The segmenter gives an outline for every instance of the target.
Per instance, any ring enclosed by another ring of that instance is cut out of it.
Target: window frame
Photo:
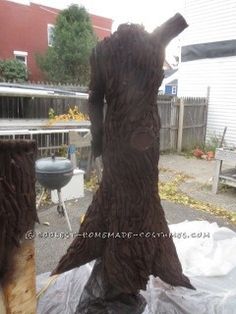
[[[172,95],[176,95],[177,93],[177,86],[173,85],[172,88]]]
[[[27,61],[28,57],[28,52],[24,51],[15,51],[13,52],[14,54],[15,59],[25,64],[26,68],[27,67],[28,59]],[[17,59],[17,57],[24,57],[25,61]]]
[[[52,47],[53,43],[53,41],[51,31],[53,29],[55,29],[55,25],[53,24],[47,24],[47,32],[48,46],[51,47]]]

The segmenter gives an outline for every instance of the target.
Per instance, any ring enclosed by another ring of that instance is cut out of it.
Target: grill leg
[[[44,187],[43,189],[37,204],[36,205],[36,209],[39,209],[41,202],[45,193],[46,193],[46,189]]]
[[[62,206],[64,210],[65,215],[67,222],[70,232],[72,232],[72,230],[68,215],[66,207],[63,199],[62,196],[61,190],[57,190],[59,202],[59,206]]]

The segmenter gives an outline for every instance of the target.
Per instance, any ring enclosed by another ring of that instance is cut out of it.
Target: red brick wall
[[[96,34],[100,40],[111,35],[112,21],[113,20],[104,17],[98,16],[91,14],[90,16],[93,27]]]
[[[29,6],[15,3],[4,0],[0,0],[0,59],[7,59],[14,58],[14,51],[23,51],[28,52],[27,64],[30,74],[30,80],[38,81],[43,80],[43,76],[36,64],[35,58],[35,54],[45,52],[48,47],[47,26],[49,24],[55,24],[56,17],[60,11],[59,10],[39,5],[33,4]],[[95,32],[100,40],[111,34],[112,20],[107,18],[100,17],[95,15],[91,15],[91,19]]]

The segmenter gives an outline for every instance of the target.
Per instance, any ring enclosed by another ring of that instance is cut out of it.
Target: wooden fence
[[[39,98],[33,97],[35,98],[25,97],[16,97],[0,96],[0,118],[3,119],[48,119],[49,113],[49,109],[51,108],[58,114],[62,114],[68,111],[69,107],[77,106],[82,112],[87,112],[87,101],[82,99],[74,98]]]
[[[42,130],[44,129],[36,130],[0,130],[0,139],[10,139],[17,140],[21,139],[26,140],[35,140],[37,143],[38,153],[38,157],[49,156],[53,153],[57,153],[60,152],[66,154],[67,149],[69,144],[69,135],[71,131],[82,136],[90,134],[90,128],[84,128],[79,125],[77,128],[66,128],[50,129]]]
[[[175,98],[164,96],[158,96],[158,106],[161,123],[160,143],[160,147],[162,151],[173,150],[173,151],[177,150],[179,152],[184,149],[186,150],[191,149],[197,145],[201,145],[205,143],[206,130],[207,126],[207,121],[208,103],[207,98]]]
[[[159,95],[157,103],[161,120],[160,145],[161,151],[165,151],[169,150],[173,151],[178,150],[179,152],[183,149],[190,149],[197,145],[204,144],[207,124],[207,115],[208,103],[207,98],[175,98],[168,96]],[[24,129],[45,129],[45,121],[48,117],[49,108],[53,108],[56,114],[60,114],[65,113],[70,106],[77,105],[82,113],[87,113],[87,100],[83,99],[68,97],[68,99],[64,93],[63,97],[37,98],[39,97],[18,97],[0,96],[0,129],[16,129],[24,127]],[[58,128],[78,127],[76,124],[70,125],[64,124]],[[81,92],[81,87],[76,90]]]
[[[67,85],[46,85],[42,83],[40,84],[34,84],[0,83],[0,119],[47,119],[48,117],[50,107],[58,114],[62,114],[68,111],[69,107],[78,106],[82,112],[87,112],[87,103],[86,99],[80,98],[77,93],[86,93],[87,89],[81,86]],[[31,91],[32,96],[28,95]],[[43,91],[46,94],[41,95]]]

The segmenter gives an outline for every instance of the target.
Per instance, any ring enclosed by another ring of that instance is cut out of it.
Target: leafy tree
[[[18,60],[13,59],[10,59],[6,60],[0,60],[0,81],[15,81],[20,82],[27,81],[28,79],[28,74],[27,69],[24,63]]]
[[[72,5],[67,9],[62,11],[58,16],[54,30],[53,37],[53,43],[51,47],[49,47],[45,55],[38,55],[36,58],[40,67],[49,80],[56,82],[80,84],[87,84],[89,79],[89,58],[92,48],[96,45],[97,40],[93,30],[89,15],[84,8],[76,5]]]

